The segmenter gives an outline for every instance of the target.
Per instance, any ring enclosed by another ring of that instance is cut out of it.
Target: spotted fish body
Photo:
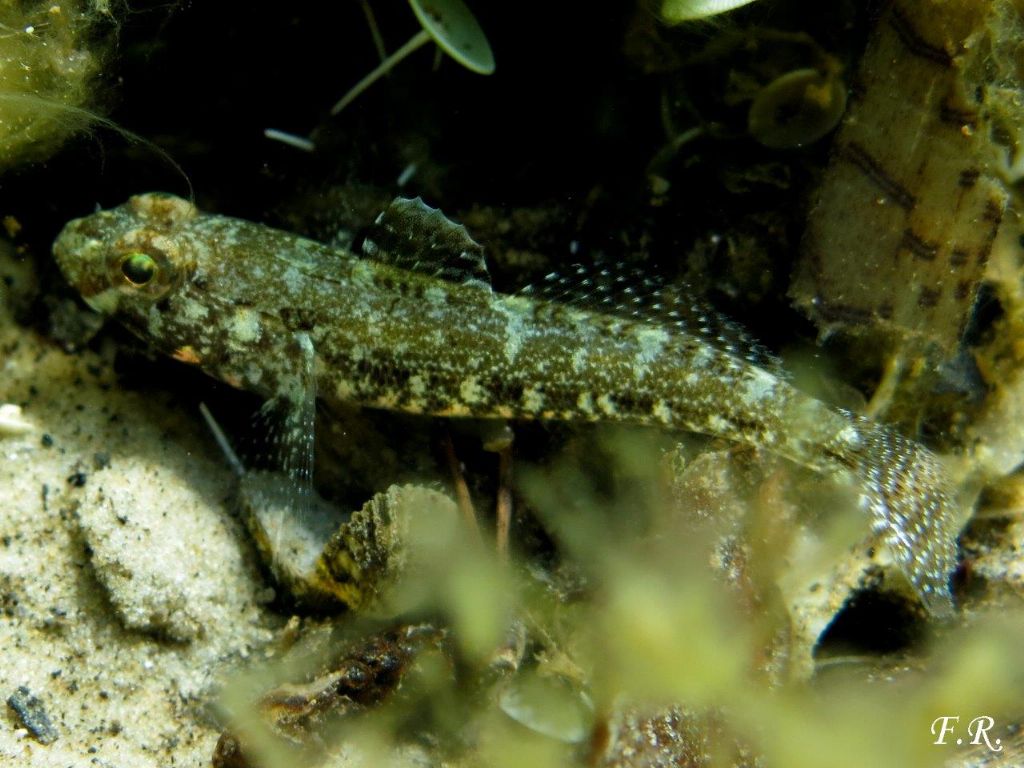
[[[462,229],[418,201],[395,201],[368,236],[363,256],[243,220],[201,213],[185,200],[146,193],[121,206],[68,223],[53,247],[64,274],[92,307],[114,316],[156,347],[234,385],[293,406],[290,427],[311,437],[314,397],[427,415],[632,422],[719,436],[768,450],[822,472],[851,471],[859,478],[875,532],[882,535],[928,607],[939,614],[951,609],[947,577],[955,564],[955,518],[938,461],[928,450],[875,424],[827,407],[731,348],[683,330],[650,312],[606,313],[537,293],[497,294],[490,289],[480,249]],[[151,270],[132,270],[140,258]]]

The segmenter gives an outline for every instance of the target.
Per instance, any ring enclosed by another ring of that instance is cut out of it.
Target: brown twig
[[[446,429],[442,441],[442,443],[453,478],[457,505],[472,536],[477,543],[482,541],[476,514],[464,476],[461,464],[457,457],[450,433]]]
[[[512,512],[512,448],[510,444],[498,451],[499,463],[498,485],[496,505],[496,546],[499,558],[507,562]]]

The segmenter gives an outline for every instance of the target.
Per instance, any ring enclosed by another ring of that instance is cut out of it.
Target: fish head
[[[265,312],[261,306],[281,293],[279,273],[254,265],[249,255],[266,250],[269,228],[199,211],[191,202],[162,192],[132,196],[125,204],[68,222],[56,239],[52,249],[63,274],[90,307],[125,326],[155,350],[197,367],[240,388],[256,388],[275,339],[288,336],[274,314],[279,305]]]
[[[196,208],[186,200],[167,194],[150,193],[134,196],[123,205],[73,220],[65,226],[54,242],[53,253],[65,277],[90,307],[106,315],[116,316],[127,323],[147,316],[155,305],[185,285],[197,269],[194,254],[182,234],[188,221],[198,215]]]

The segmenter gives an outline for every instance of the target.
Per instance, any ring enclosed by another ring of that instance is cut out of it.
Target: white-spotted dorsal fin
[[[564,272],[550,273],[542,281],[520,290],[522,294],[663,327],[672,331],[699,337],[717,348],[769,371],[780,378],[788,378],[780,360],[735,322],[724,316],[699,296],[685,283],[666,283],[660,279],[645,275],[639,269],[598,263],[593,265],[574,264]]]
[[[438,209],[426,205],[420,197],[412,199],[398,197],[378,216],[365,237],[362,250],[365,256],[398,267],[454,282],[491,290],[490,276],[485,263],[483,247],[471,238],[465,227],[450,220]]]

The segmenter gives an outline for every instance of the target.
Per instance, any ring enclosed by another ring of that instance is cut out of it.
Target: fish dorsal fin
[[[369,228],[362,249],[365,256],[398,267],[454,282],[490,290],[491,286],[489,273],[486,266],[483,247],[471,238],[465,227],[450,220],[438,209],[426,205],[421,198],[399,198],[394,199]]]
[[[686,283],[671,283],[643,274],[640,269],[598,264],[591,265],[574,264],[564,273],[551,273],[540,282],[521,289],[521,294],[663,327],[672,331],[699,337],[719,349],[767,370],[782,378],[788,378],[780,360],[737,323],[724,316],[704,300]]]

